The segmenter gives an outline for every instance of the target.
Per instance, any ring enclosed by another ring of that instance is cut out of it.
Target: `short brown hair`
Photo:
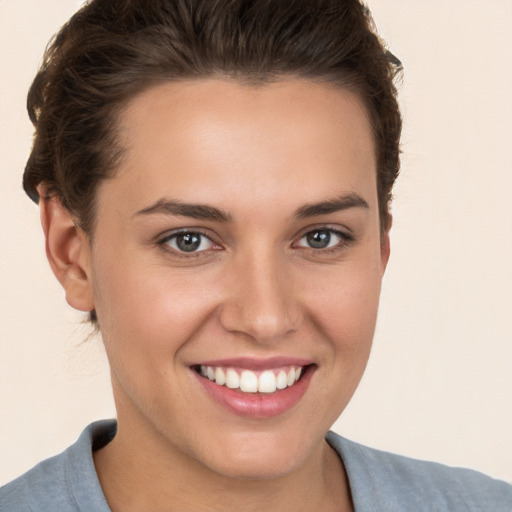
[[[401,119],[396,99],[394,80],[398,67],[376,34],[368,9],[357,0],[91,0],[62,27],[47,49],[42,65],[28,93],[28,111],[35,128],[34,144],[24,173],[23,188],[34,201],[40,200],[35,187],[42,182],[47,185],[49,193],[58,196],[86,232],[93,232],[95,195],[99,183],[113,174],[123,152],[116,142],[116,117],[123,105],[138,92],[158,82],[217,76],[227,76],[236,80],[261,83],[292,76],[330,83],[356,91],[363,99],[370,115],[376,143],[378,200],[382,230],[388,226],[391,190],[399,169],[399,146]]]

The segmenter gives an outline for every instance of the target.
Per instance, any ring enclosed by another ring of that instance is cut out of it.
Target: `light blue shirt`
[[[356,512],[512,512],[512,486],[471,470],[452,468],[435,463],[419,461],[372,449],[345,439],[330,431],[326,439],[340,456],[346,469]],[[111,512],[103,494],[95,469],[92,455],[93,451],[108,443],[115,435],[117,425],[114,420],[95,422],[85,429],[78,441],[61,454],[44,461],[25,474],[0,489],[0,512]]]

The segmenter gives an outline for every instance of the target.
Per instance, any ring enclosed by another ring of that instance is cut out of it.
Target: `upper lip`
[[[275,356],[277,357],[265,358],[267,359],[248,357],[241,357],[220,359],[203,361],[199,362],[192,366],[198,365],[216,367],[234,367],[257,371],[271,369],[286,366],[299,366],[303,367],[314,363],[311,359],[283,356]]]

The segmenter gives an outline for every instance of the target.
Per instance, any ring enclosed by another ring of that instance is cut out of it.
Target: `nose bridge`
[[[271,250],[261,250],[256,253],[240,256],[236,262],[229,297],[222,310],[221,320],[225,329],[244,333],[261,342],[275,340],[297,329],[300,319],[300,309],[293,292],[293,283],[290,277],[285,258]]]

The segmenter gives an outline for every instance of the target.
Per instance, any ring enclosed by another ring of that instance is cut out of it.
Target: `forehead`
[[[353,191],[372,196],[366,199],[371,203],[376,190],[376,169],[373,136],[366,109],[358,96],[347,90],[308,81],[287,80],[256,86],[248,85],[233,81],[213,79],[167,83],[148,89],[129,102],[120,115],[118,128],[124,157],[115,178],[105,183],[105,187],[122,189],[125,200],[129,197],[134,209],[156,199],[155,194],[168,195],[189,201],[210,203],[214,200],[233,200],[233,194],[250,194],[252,200],[267,201],[277,191],[298,198],[304,195],[304,202],[325,199],[326,195]]]

